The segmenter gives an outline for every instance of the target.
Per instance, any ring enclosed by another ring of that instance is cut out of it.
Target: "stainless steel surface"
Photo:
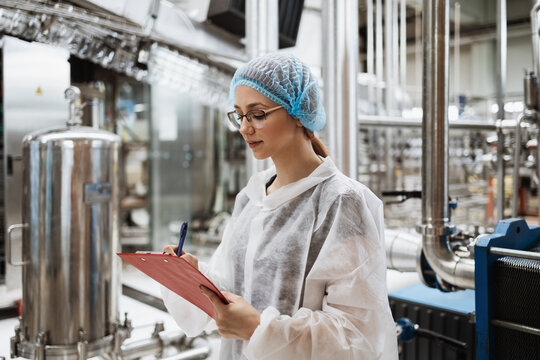
[[[518,216],[518,196],[520,184],[520,175],[519,171],[521,164],[520,157],[521,159],[521,130],[522,122],[527,118],[522,112],[516,122],[515,133],[515,137],[513,167],[513,179],[512,206],[512,217],[514,218]]]
[[[279,32],[278,21],[278,0],[248,0],[246,3],[246,51],[250,59],[266,53],[274,51],[278,49],[278,36]]]
[[[358,62],[358,0],[344,1],[332,0],[323,2],[323,33],[325,37],[324,41],[327,45],[323,55],[324,101],[327,115],[330,153],[343,173],[354,179],[358,178],[357,117],[357,84]]]
[[[474,262],[459,258],[450,250],[449,239],[450,234],[448,208],[448,119],[447,115],[448,93],[448,70],[449,6],[447,0],[426,0],[423,4],[423,45],[424,49],[423,60],[424,69],[423,84],[422,163],[422,223],[420,227],[423,238],[423,251],[427,261],[439,278],[450,284],[462,288],[474,288]]]
[[[489,249],[489,253],[499,255],[516,257],[536,260],[540,260],[540,254],[539,252],[535,252],[519,250],[510,249],[506,248],[490,247]]]
[[[21,223],[22,173],[21,155],[22,151],[22,139],[25,134],[40,128],[64,124],[69,112],[63,96],[64,90],[69,86],[70,76],[69,54],[67,50],[41,44],[31,43],[4,35],[2,48],[3,58],[3,105],[4,131],[3,136],[4,148],[3,159],[5,179],[4,178],[5,229],[14,224]],[[8,290],[21,287],[21,269],[6,265],[6,286]],[[16,240],[12,251],[15,255],[21,253],[21,242]],[[0,246],[5,246],[6,234],[1,234]],[[13,164],[9,173],[8,163]]]
[[[527,73],[524,78],[524,101],[527,108],[532,109],[537,109],[539,105],[539,100],[538,95],[539,97],[538,86],[538,79],[533,71],[532,73]]]
[[[34,338],[40,331],[46,331],[47,357],[53,357],[50,346],[57,347],[59,357],[70,348],[79,353],[80,330],[86,332],[87,350],[90,357],[110,351],[110,342],[104,340],[113,333],[114,327],[118,322],[118,308],[120,263],[115,254],[118,250],[118,210],[119,182],[118,178],[120,139],[117,135],[104,131],[82,126],[66,126],[46,129],[28,134],[23,141],[23,223],[29,225],[23,232],[23,259],[26,263],[23,269],[23,335],[26,342],[23,347],[31,350]],[[102,341],[104,346],[95,345]]]
[[[193,339],[187,339],[185,334],[179,330],[174,331],[166,331],[154,332],[153,337],[124,343],[121,348],[121,359],[128,360],[138,359],[147,356],[154,356],[163,360],[168,359],[174,360],[187,359],[204,359],[209,356],[211,349],[208,340],[202,337],[198,337]],[[176,347],[177,354],[167,357],[163,357],[168,347]]]
[[[394,80],[395,74],[393,72],[394,68],[393,64],[394,60],[393,51],[394,42],[393,37],[394,37],[393,24],[393,3],[398,0],[386,0],[384,4],[384,47],[385,75],[385,115],[394,115],[394,101],[393,92],[395,88]]]
[[[456,104],[459,104],[460,84],[460,78],[461,74],[460,67],[460,33],[461,5],[458,1],[454,5],[454,82],[453,86],[455,99]]]
[[[401,109],[402,102],[400,97],[396,96],[397,92],[400,86],[399,57],[399,0],[392,0],[392,62],[393,84],[392,86],[388,88],[392,93],[394,104],[394,108],[390,109],[389,110],[396,114],[400,113]]]
[[[422,126],[422,120],[410,119],[404,119],[400,117],[392,116],[383,116],[359,115],[358,119],[361,128],[372,127],[382,127],[415,128]],[[489,121],[481,121],[473,120],[471,121],[453,121],[449,122],[449,128],[456,129],[467,130],[465,129],[478,130],[495,131],[497,127],[496,123]]]
[[[128,360],[137,359],[146,356],[152,355],[157,358],[161,357],[165,348],[169,346],[181,345],[186,339],[186,335],[180,330],[173,331],[162,331],[158,333],[154,333],[152,337],[124,343],[121,347],[121,358]]]
[[[196,338],[189,344],[192,348],[188,350],[183,351],[177,354],[161,359],[164,360],[186,360],[205,359],[209,356],[211,352],[211,348],[209,343],[206,339],[202,338]]]
[[[335,71],[338,65],[336,64],[337,58],[335,51],[337,46],[335,37],[337,16],[336,11],[337,10],[332,1],[326,1],[322,3],[322,43],[326,44],[326,48],[322,52],[322,72],[324,88],[323,95],[324,107],[326,111],[326,123],[325,130],[327,138],[326,143],[328,150],[332,157],[336,161],[336,165],[340,165],[338,161],[339,157],[338,151],[337,138],[339,122],[339,118],[333,116],[338,112],[335,93],[336,95],[338,88]]]
[[[78,343],[71,345],[46,345],[46,341],[45,333],[40,333],[36,338],[43,339],[36,342],[23,342],[19,345],[18,356],[23,358],[34,359],[40,359],[44,360],[49,359],[61,359],[66,360],[70,359],[77,360],[79,359],[79,354]],[[113,352],[113,336],[111,335],[89,344],[86,349],[88,358],[98,356],[102,354]]]
[[[8,264],[14,266],[21,266],[25,264],[25,262],[23,261],[15,261],[13,260],[12,247],[12,234],[14,230],[27,228],[27,224],[14,224],[9,227],[7,231],[6,254]]]
[[[246,0],[246,51],[250,59],[254,58],[263,54],[278,50],[279,31],[278,18],[278,0]],[[246,143],[246,174],[248,179],[254,174],[271,166],[271,159],[259,160],[253,157],[248,145]]]
[[[530,14],[531,24],[532,46],[533,52],[532,50],[533,60],[533,69],[534,73],[537,77],[540,76],[540,49],[539,22],[538,17],[540,13],[540,1],[537,1],[532,8]]]
[[[387,260],[387,268],[397,270],[403,272],[414,272],[418,269],[422,246],[422,237],[416,234],[412,234],[397,230],[385,229],[386,256]]]
[[[69,101],[69,112],[67,125],[72,126],[81,125],[82,121],[81,116],[82,116],[81,97],[81,92],[79,88],[71,86],[66,89],[64,93],[65,99]]]
[[[422,59],[421,61],[422,55],[422,23],[421,6],[417,6],[415,13],[415,53],[415,76],[417,84],[422,82]]]
[[[504,109],[506,81],[507,36],[506,0],[497,0],[497,64],[497,102],[498,108],[497,119],[504,119],[505,115]],[[497,219],[500,220],[504,218],[505,178],[504,147],[504,135],[502,129],[498,129],[497,133],[498,137],[497,148],[497,186],[496,209]]]
[[[166,30],[178,30],[178,24],[174,24],[166,12],[170,11],[171,7],[161,6],[161,11],[158,15],[159,26],[155,27],[153,31],[148,35],[148,29],[142,26],[138,26],[128,19],[102,12],[96,13],[88,9],[82,9],[69,4],[56,4],[36,3],[31,1],[9,0],[3,0],[1,6],[10,9],[60,18],[69,22],[94,26],[95,34],[108,31],[111,36],[121,34],[131,38],[137,37],[154,41],[174,48],[187,50],[191,53],[196,53],[205,57],[211,62],[219,58],[242,62],[246,60],[240,44],[226,36],[221,35],[215,31],[207,30],[204,25],[191,22],[187,27],[192,31],[193,39],[169,34]],[[179,28],[186,28],[185,24]],[[153,14],[148,13],[149,17]]]
[[[492,321],[491,319],[491,324],[497,326],[528,333],[531,334],[535,335],[540,336],[540,329],[532,327],[505,321],[494,319]]]
[[[376,93],[377,113],[382,115],[383,109],[383,95],[382,91],[383,75],[384,70],[383,69],[383,21],[382,23],[383,11],[382,0],[376,0],[376,35],[375,54],[376,68],[375,66],[377,84],[376,89]]]
[[[400,98],[404,99],[406,92],[406,86],[407,72],[406,68],[407,64],[407,35],[406,31],[407,27],[406,18],[406,0],[400,0],[400,30],[399,41],[400,39],[399,48],[400,49],[399,54],[400,82],[400,86],[402,94]],[[401,109],[403,109],[403,99],[402,101],[402,105]]]

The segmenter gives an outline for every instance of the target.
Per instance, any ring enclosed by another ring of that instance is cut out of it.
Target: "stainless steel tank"
[[[28,358],[85,358],[113,351],[115,336],[119,326],[117,305],[120,292],[120,264],[116,254],[119,241],[118,237],[119,175],[120,139],[117,135],[101,130],[80,126],[80,108],[75,101],[77,89],[71,88],[66,92],[71,101],[70,118],[66,127],[48,129],[28,134],[23,141],[24,182],[23,187],[23,224],[19,225],[23,233],[23,311],[21,325],[14,341],[16,355]],[[16,227],[10,229],[9,236]]]

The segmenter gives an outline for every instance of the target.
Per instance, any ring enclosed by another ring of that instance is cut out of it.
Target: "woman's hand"
[[[229,292],[222,292],[229,302],[229,304],[224,304],[216,294],[208,288],[201,286],[201,292],[213,303],[215,318],[219,333],[225,338],[245,340],[249,340],[256,328],[260,323],[260,313],[242,297]]]
[[[185,259],[187,261],[193,266],[198,269],[198,258],[195,256],[182,250],[182,254],[181,257]],[[163,253],[169,254],[175,256],[176,256],[176,252],[178,248],[178,245],[167,245],[162,249]]]

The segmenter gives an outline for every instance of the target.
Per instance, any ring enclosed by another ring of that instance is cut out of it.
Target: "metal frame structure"
[[[500,257],[509,256],[540,260],[540,253],[525,251],[538,245],[540,237],[540,227],[529,227],[523,219],[507,219],[499,222],[493,234],[480,236],[477,240],[475,248],[475,262],[476,268],[475,279],[476,287],[475,291],[476,305],[477,360],[488,360],[495,359],[496,343],[493,333],[493,326],[505,327],[519,331],[540,335],[540,329],[531,328],[520,324],[516,324],[493,318],[493,303],[494,299],[493,292],[494,281],[493,276],[493,265]]]

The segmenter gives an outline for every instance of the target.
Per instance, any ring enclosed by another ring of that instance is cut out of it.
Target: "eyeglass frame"
[[[278,106],[267,110],[263,109],[252,110],[248,111],[245,115],[240,115],[234,110],[230,112],[227,113],[227,116],[232,125],[237,129],[240,129],[242,125],[243,120],[244,116],[248,122],[248,123],[252,124],[252,113],[255,111],[262,111],[264,114],[264,119],[256,121],[264,121],[267,119],[267,115],[273,112],[282,108],[284,106],[280,105]]]

